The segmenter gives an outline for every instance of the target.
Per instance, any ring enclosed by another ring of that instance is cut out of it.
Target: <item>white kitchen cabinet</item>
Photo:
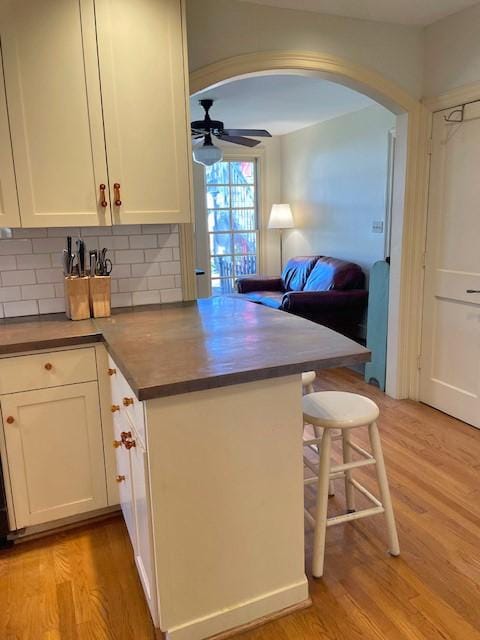
[[[8,468],[17,528],[44,523],[102,508],[107,506],[104,457],[97,382],[82,383],[10,394],[1,397],[1,403]]]
[[[181,0],[41,0],[17,0],[3,4],[0,10],[0,25],[7,100],[21,223],[18,218],[18,208],[9,207],[9,225],[25,227],[96,226],[127,223],[174,223],[190,221],[190,172],[185,51],[185,32]],[[1,145],[0,165],[7,164],[10,145]],[[2,106],[0,102],[0,137],[6,136],[8,124],[2,125]],[[3,180],[9,181],[9,173],[1,171]],[[0,222],[2,209],[8,206],[0,201]]]
[[[16,0],[3,4],[0,14],[0,32],[2,44],[6,91],[20,207],[21,223],[24,227],[85,226],[111,225],[110,210],[100,205],[99,184],[107,184],[107,174],[97,59],[94,11],[93,3],[86,0]]]
[[[159,627],[159,621],[155,567],[153,552],[152,522],[148,472],[148,458],[147,453],[134,429],[132,429],[133,440],[136,446],[130,449],[131,467],[136,526],[136,545],[134,549],[135,562],[155,627]]]
[[[7,108],[5,97],[5,91],[3,74],[0,73],[0,227],[16,227],[20,226],[20,221],[14,168]],[[1,49],[0,50],[0,69],[2,68],[3,60]]]
[[[113,224],[184,222],[190,221],[190,157],[188,148],[189,126],[187,111],[184,36],[181,3],[176,0],[95,0],[99,52],[99,60],[109,173],[111,191],[118,184],[118,198],[112,193]]]

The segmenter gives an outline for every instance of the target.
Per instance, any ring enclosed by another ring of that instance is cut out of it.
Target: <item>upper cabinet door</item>
[[[0,14],[0,30],[2,41],[6,90],[22,223],[23,227],[76,226],[93,226],[111,224],[110,208],[101,205],[100,184],[108,185],[106,165],[93,3],[86,0],[11,0],[3,4]]]
[[[153,223],[190,221],[190,177],[189,128],[187,104],[188,94],[186,78],[186,53],[181,1],[175,0],[95,0],[99,54],[108,164],[111,187],[113,223]],[[114,184],[121,185],[115,190]]]
[[[0,227],[20,227],[20,221],[14,169],[9,126],[2,69],[3,64],[1,50],[0,48]]]

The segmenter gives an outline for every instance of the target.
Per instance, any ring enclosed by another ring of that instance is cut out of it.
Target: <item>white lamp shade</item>
[[[204,144],[193,149],[193,155],[194,161],[205,166],[210,166],[222,160],[223,158],[223,151],[218,147],[212,144]]]
[[[294,224],[293,215],[289,204],[273,204],[272,207],[268,224],[268,228],[273,229],[282,229],[293,228]]]

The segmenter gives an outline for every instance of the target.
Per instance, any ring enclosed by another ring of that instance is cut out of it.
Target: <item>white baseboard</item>
[[[259,620],[267,622],[269,617],[274,618],[277,613],[309,600],[308,583],[305,577],[303,581],[276,591],[264,594],[254,599],[240,603],[234,607],[215,612],[208,616],[196,619],[166,631],[166,640],[203,640],[230,630],[239,628]]]

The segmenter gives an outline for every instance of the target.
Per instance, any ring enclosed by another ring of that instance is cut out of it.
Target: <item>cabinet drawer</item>
[[[95,354],[94,348],[88,348],[44,353],[24,356],[19,356],[0,359],[0,395],[18,392],[59,386],[76,383],[95,381],[97,377]]]

